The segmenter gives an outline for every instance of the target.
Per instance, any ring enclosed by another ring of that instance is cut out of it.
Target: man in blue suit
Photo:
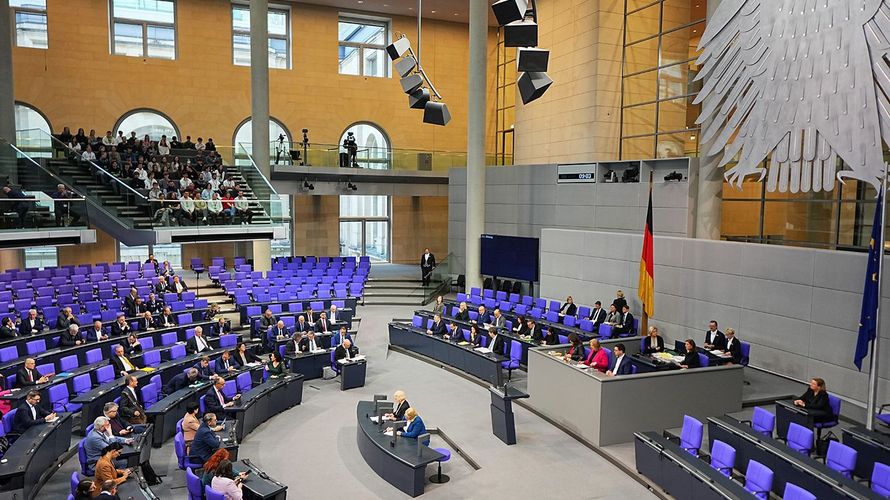
[[[339,332],[332,334],[330,346],[333,348],[335,348],[341,344],[342,344],[343,340],[350,340],[350,342],[354,343],[350,334],[349,334],[345,325],[340,327]]]
[[[215,434],[214,430],[223,430],[217,424],[217,418],[215,414],[211,412],[206,412],[203,417],[203,421],[196,432],[195,437],[191,444],[189,452],[189,456],[192,461],[199,463],[205,463],[210,457],[214,453],[220,448],[220,438]]]
[[[478,315],[476,321],[475,319],[477,325],[484,325],[489,324],[492,322],[490,314],[486,310],[485,305],[480,305],[478,308]]]
[[[222,355],[214,363],[214,372],[219,375],[224,375],[232,371],[236,370],[234,363],[230,359],[230,351],[223,351]]]
[[[213,367],[210,366],[211,362],[210,358],[207,356],[203,356],[199,362],[193,366],[197,372],[197,376],[199,380],[206,381],[212,379],[216,374]]]
[[[102,455],[102,450],[112,442],[118,442],[122,444],[131,444],[134,440],[125,438],[114,436],[110,429],[111,425],[109,419],[103,415],[95,419],[93,423],[93,428],[84,440],[84,449],[87,460],[87,469],[92,473],[96,463]],[[117,467],[122,468],[126,468],[126,460],[121,459],[115,462]]]
[[[625,347],[623,343],[619,343],[613,348],[614,358],[609,370],[606,373],[607,376],[628,375],[632,373],[631,368],[631,361],[625,357]]]

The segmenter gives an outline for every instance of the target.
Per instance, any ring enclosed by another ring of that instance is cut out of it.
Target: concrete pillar
[[[481,256],[479,239],[485,228],[485,188],[486,184],[485,157],[486,63],[487,50],[488,10],[489,2],[485,0],[469,0],[469,66],[467,172],[466,233],[466,289],[483,286],[480,272]]]
[[[12,47],[12,28],[13,24],[10,18],[9,0],[0,0],[0,137],[15,143],[15,116],[13,70]]]
[[[260,171],[268,178],[270,174],[270,170],[269,106],[268,28],[268,0],[250,0],[251,75],[252,156]]]
[[[271,270],[271,240],[254,240],[252,243],[252,249],[253,269],[256,271],[267,271]]]
[[[695,198],[695,238],[716,240],[720,239],[722,218],[722,201],[723,175],[724,169],[717,166],[723,152],[712,156],[704,153],[711,144],[700,143],[699,168],[697,194]],[[707,20],[711,19],[721,0],[708,0],[707,11]],[[712,120],[703,122],[700,137],[704,135],[705,131],[712,125]]]

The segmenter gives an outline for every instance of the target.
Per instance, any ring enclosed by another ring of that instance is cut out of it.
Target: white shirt
[[[197,335],[195,336],[196,340],[197,351],[200,352],[206,349],[207,348],[207,344],[203,337],[198,337]]]
[[[96,158],[95,154],[91,151],[84,151],[81,156],[83,161],[94,161]]]
[[[624,356],[621,356],[617,358],[616,359],[615,365],[612,371],[613,374],[617,374],[618,370],[619,367],[622,361]]]

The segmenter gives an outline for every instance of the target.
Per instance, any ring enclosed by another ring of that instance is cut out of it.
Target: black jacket
[[[122,336],[130,334],[131,329],[130,324],[125,322],[122,327],[116,320],[111,326],[111,332],[112,336]]]
[[[310,352],[310,340],[308,336],[301,338],[298,343],[297,349],[301,352]],[[320,349],[324,347],[319,337],[315,337],[315,343],[317,348]]]
[[[31,320],[27,318],[22,320],[19,329],[19,334],[25,336],[32,335],[32,329],[37,331],[38,334],[43,330],[45,326],[42,320],[38,316],[34,321],[33,325],[31,324]]]
[[[710,330],[707,330],[705,338],[705,344],[713,344],[715,349],[726,349],[726,340],[725,336],[722,331],[718,330],[717,331],[713,338]]]
[[[425,269],[430,269],[436,267],[436,260],[434,254],[430,253],[427,262],[424,261],[424,255],[422,254],[420,258],[420,266]]]
[[[194,354],[200,351],[198,349],[197,337],[193,336],[187,341],[186,346],[186,351],[190,354]],[[212,348],[206,338],[207,337],[203,337],[203,340],[206,347],[199,352],[202,352],[212,350]]]
[[[741,343],[738,339],[734,337],[731,345],[729,345],[729,339],[726,340],[725,351],[732,355],[732,363],[739,364],[742,358],[741,347]]]
[[[244,359],[242,359],[241,353],[237,351],[233,351],[231,358],[234,362],[236,367],[240,368],[250,363],[261,362],[261,359],[252,352],[248,350],[244,352]]]
[[[655,336],[655,345],[653,345],[653,337],[646,337],[644,340],[644,354],[651,354],[657,352],[662,352],[664,349],[664,339],[660,336]]]
[[[470,321],[469,311],[464,310],[466,311],[458,311],[455,317],[456,320],[467,322]]]
[[[440,319],[438,323],[434,322],[430,325],[429,329],[432,333],[434,335],[440,336],[444,336],[447,332],[447,328],[445,324],[445,321]]]
[[[37,381],[42,375],[37,369],[31,370],[31,377],[29,377],[27,369],[23,366],[22,368],[17,371],[16,378],[16,387],[26,389],[31,387],[37,385]]]
[[[12,433],[18,435],[22,434],[29,428],[40,424],[45,423],[45,417],[51,413],[44,409],[39,405],[35,407],[37,418],[34,418],[30,409],[30,405],[26,402],[17,408],[16,414],[13,418]]]
[[[342,344],[336,348],[335,353],[335,359],[338,360],[346,358],[347,354],[346,349]],[[349,350],[351,357],[355,357],[359,354],[359,350],[356,346],[352,345]]]
[[[596,332],[596,328],[606,320],[607,315],[607,311],[602,308],[597,309],[592,309],[590,319],[594,324],[594,328],[595,326],[594,332]]]
[[[126,421],[128,421],[134,417],[137,410],[140,414],[144,414],[144,409],[142,404],[139,400],[139,392],[138,387],[135,391],[136,395],[135,399],[127,386],[121,392],[119,407],[120,407],[120,416]]]
[[[573,303],[569,303],[567,302],[562,305],[558,313],[568,316],[575,316],[577,311],[577,306]]]
[[[206,392],[204,401],[205,407],[205,413],[215,413],[218,418],[223,418],[226,409],[221,405],[217,396],[215,387],[212,387]],[[228,403],[230,400],[221,390],[220,392],[222,395],[224,402]]]
[[[697,368],[701,366],[698,353],[694,350],[690,352],[687,351],[681,364],[686,366],[689,368]]]

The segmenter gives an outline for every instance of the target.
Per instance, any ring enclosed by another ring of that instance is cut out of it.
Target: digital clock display
[[[592,183],[596,182],[596,164],[577,164],[573,165],[558,165],[557,170],[557,183]]]

